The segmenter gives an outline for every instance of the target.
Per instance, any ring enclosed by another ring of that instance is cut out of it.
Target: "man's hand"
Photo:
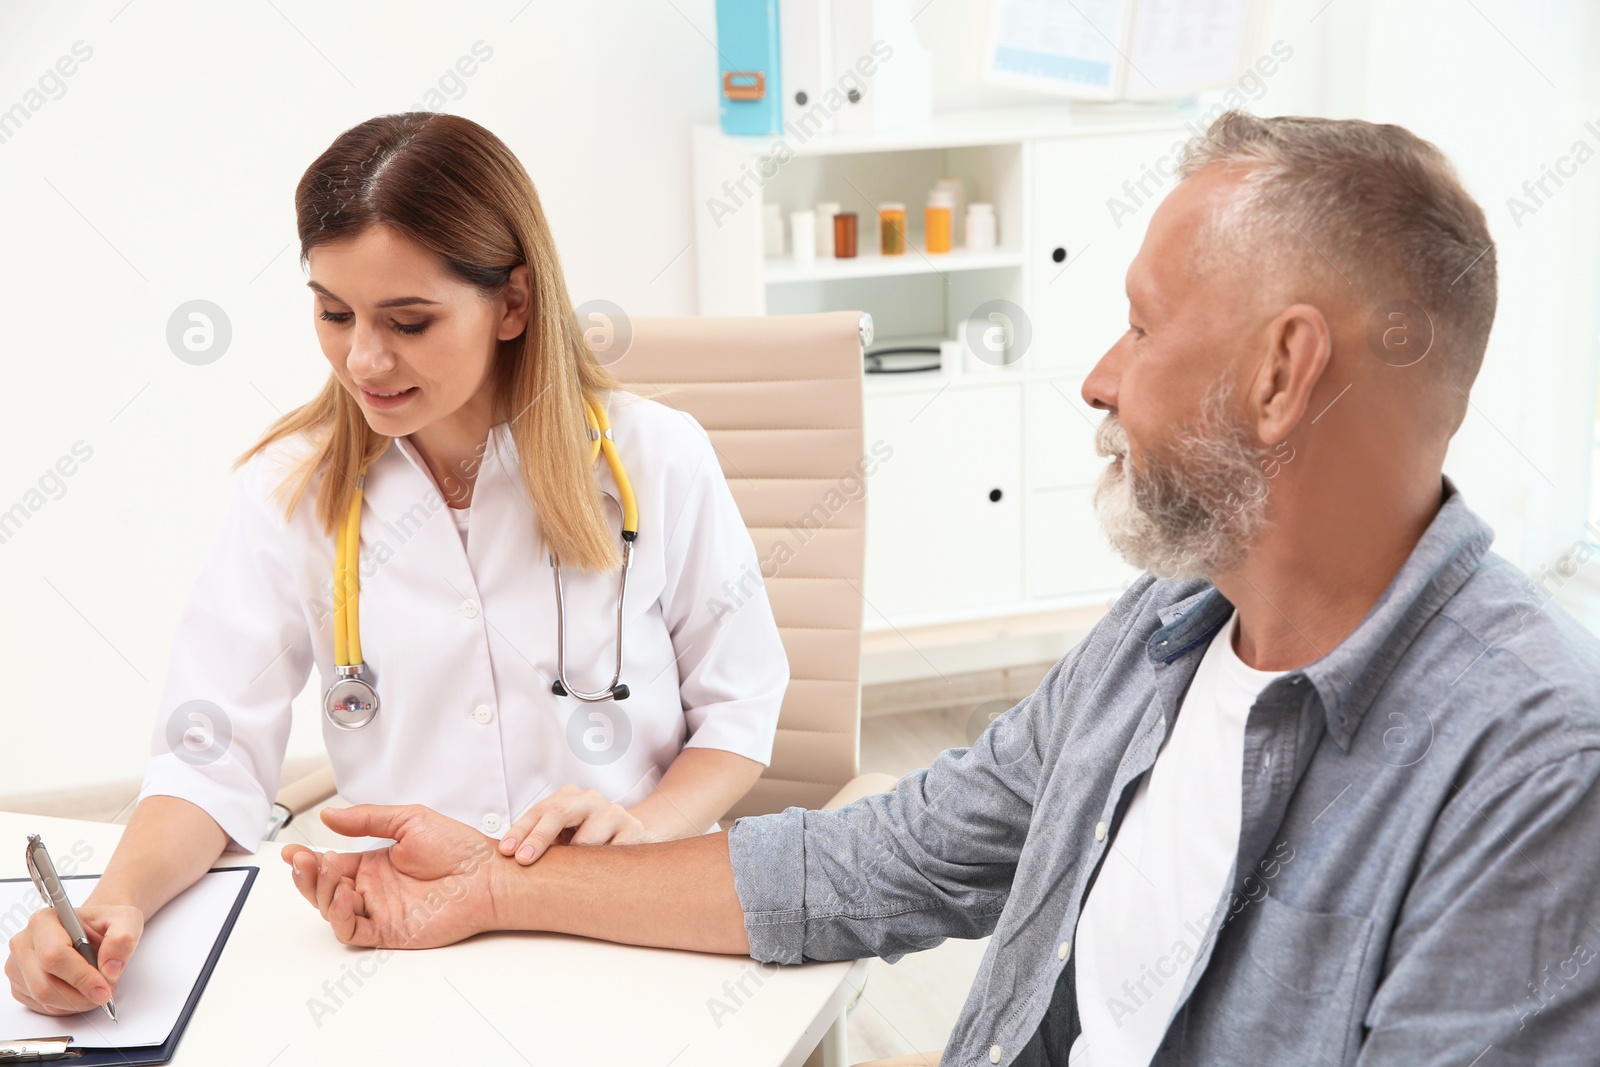
[[[295,881],[303,896],[321,912],[341,942],[368,947],[415,949],[445,946],[497,927],[491,885],[492,867],[506,861],[496,853],[494,840],[467,825],[420,805],[384,806],[364,804],[346,808],[325,808],[320,815],[329,828],[344,836],[392,837],[396,844],[375,850],[348,854],[315,851],[299,844],[286,844],[280,855],[293,868]]]

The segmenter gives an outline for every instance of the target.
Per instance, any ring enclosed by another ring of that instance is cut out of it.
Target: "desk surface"
[[[634,947],[553,934],[491,933],[438,949],[381,953],[340,944],[317,912],[299,895],[278,852],[283,843],[265,842],[255,857],[225,853],[216,866],[257,865],[262,869],[171,1064],[181,1067],[225,1063],[256,1067],[397,1061],[466,1064],[727,1065],[731,1067],[799,1067],[861,982],[868,960],[775,967],[744,957]],[[0,877],[26,877],[22,846],[28,833],[41,833],[55,855],[93,850],[76,872],[103,871],[123,826],[0,812]],[[66,1032],[41,1015],[41,1033]]]

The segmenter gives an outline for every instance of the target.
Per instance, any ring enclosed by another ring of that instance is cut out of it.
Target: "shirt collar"
[[[1466,581],[1488,549],[1493,536],[1491,528],[1466,505],[1456,485],[1446,476],[1441,477],[1441,507],[1394,578],[1354,631],[1321,658],[1272,682],[1262,694],[1264,703],[1297,696],[1304,681],[1312,684],[1322,701],[1330,734],[1346,750],[1366,711],[1410,642]],[[1208,642],[1227,619],[1234,606],[1213,586],[1208,583],[1158,613],[1162,626],[1147,639],[1147,656],[1153,664],[1169,664]]]
[[[503,456],[503,462],[514,462],[516,454],[508,420],[491,425],[486,440],[485,450],[478,466],[479,472],[492,461]],[[406,458],[430,485],[434,484],[432,475],[417,449],[407,437],[391,438],[392,447]]]

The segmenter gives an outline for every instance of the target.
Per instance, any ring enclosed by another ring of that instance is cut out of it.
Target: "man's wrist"
[[[533,882],[537,875],[538,862],[525,866],[511,857],[496,854],[488,861],[488,929],[496,931],[531,930],[530,917],[534,913],[528,903],[532,896]]]

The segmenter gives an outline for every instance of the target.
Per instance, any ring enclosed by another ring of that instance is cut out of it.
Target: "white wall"
[[[480,39],[494,53],[443,107],[482,122],[512,145],[532,175],[554,228],[575,300],[604,296],[636,314],[692,313],[696,309],[687,127],[716,118],[713,0],[587,0],[583,3],[314,3],[304,0],[242,5],[116,0],[86,5],[11,4],[0,18],[0,111],[17,103],[80,40],[93,52],[0,148],[0,291],[7,295],[1,356],[9,401],[0,430],[0,512],[21,500],[79,440],[93,453],[0,549],[6,767],[0,794],[141,774],[177,614],[227,498],[230,463],[276,415],[309,397],[325,377],[295,244],[292,193],[301,172],[338,132],[374,114],[410,109]],[[1281,0],[1269,32],[1296,50],[1252,105],[1261,113],[1310,112],[1402,122],[1446,149],[1489,212],[1501,247],[1501,312],[1472,415],[1451,456],[1451,469],[1516,561],[1536,570],[1578,535],[1596,361],[1597,160],[1519,229],[1506,214],[1505,198],[1569,148],[1600,108],[1582,57],[1595,54],[1600,32],[1584,0],[1547,0],[1535,21],[1507,0]],[[918,31],[933,49],[938,108],[1033,102],[1029,95],[964,83],[970,0],[914,0]],[[235,331],[228,354],[205,368],[179,362],[164,342],[168,315],[195,297],[222,305]],[[316,698],[310,689],[297,701],[291,755],[320,751]]]
[[[584,4],[507,3],[190,3],[112,0],[108,3],[7,5],[0,26],[0,110],[12,107],[79,40],[91,55],[0,149],[0,286],[6,308],[0,354],[8,400],[0,431],[0,511],[17,502],[79,440],[93,453],[0,549],[0,667],[6,680],[0,794],[141,775],[178,613],[228,497],[231,462],[276,416],[311,396],[328,373],[314,335],[294,229],[293,190],[302,172],[339,132],[375,114],[411,109],[478,40],[493,52],[446,107],[484,124],[508,142],[531,173],[555,232],[575,301],[604,296],[635,314],[692,313],[696,307],[687,124],[716,120],[713,0],[585,0]],[[211,366],[183,364],[165,345],[166,320],[177,305],[199,297],[219,303],[233,323],[232,347]],[[315,693],[297,700],[291,755],[321,750]]]

